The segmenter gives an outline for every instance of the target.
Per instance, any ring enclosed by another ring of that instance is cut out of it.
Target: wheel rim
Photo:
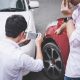
[[[45,73],[49,78],[54,79],[55,77],[55,79],[60,77],[62,70],[62,62],[61,58],[59,54],[60,54],[59,50],[56,45],[56,48],[54,44],[53,46],[53,43],[48,43],[43,47],[43,51],[45,55],[46,54],[45,56],[44,54],[44,66],[45,68],[44,69]]]

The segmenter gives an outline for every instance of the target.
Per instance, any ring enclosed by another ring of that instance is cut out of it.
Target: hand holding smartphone
[[[36,46],[39,47],[40,45],[40,48],[43,40],[42,35],[41,33],[38,33],[38,35],[36,39]]]

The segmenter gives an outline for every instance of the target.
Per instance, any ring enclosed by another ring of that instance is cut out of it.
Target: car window
[[[27,3],[29,3],[29,0],[26,0]]]
[[[21,11],[25,10],[25,5],[23,0],[6,0],[6,3],[5,0],[0,0],[0,11]]]

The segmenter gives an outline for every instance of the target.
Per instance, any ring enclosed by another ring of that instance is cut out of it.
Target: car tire
[[[44,69],[43,70],[45,74],[49,79],[54,80],[63,80],[64,74],[64,68],[62,59],[60,53],[61,53],[60,50],[56,44],[52,42],[47,42],[49,43],[44,44],[42,48],[43,55]]]

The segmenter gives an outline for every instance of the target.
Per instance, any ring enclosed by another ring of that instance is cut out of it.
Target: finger
[[[62,1],[62,5],[64,5],[64,0]]]
[[[38,37],[42,37],[42,34],[40,33],[38,33]]]
[[[70,2],[69,4],[69,9],[72,9],[73,7],[73,6]]]
[[[43,34],[39,33],[39,37],[41,40],[42,42],[43,40],[42,35]]]
[[[62,4],[63,6],[61,7],[68,7],[69,4],[67,0],[63,0]]]
[[[61,9],[64,5],[64,0],[63,0],[61,4]]]
[[[58,31],[53,32],[56,34],[57,32]]]
[[[68,0],[66,0],[66,5],[68,8],[69,3]]]

